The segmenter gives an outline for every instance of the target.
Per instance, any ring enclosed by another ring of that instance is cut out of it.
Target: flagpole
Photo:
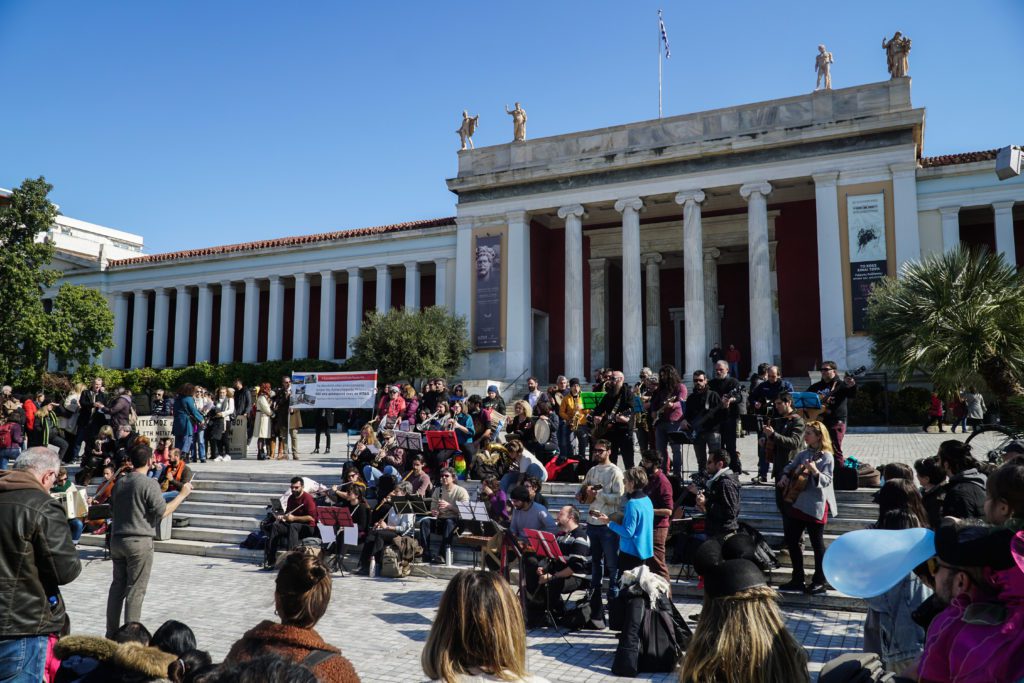
[[[662,118],[662,114],[663,110],[662,105],[662,72],[663,64],[662,66],[661,45],[662,40],[661,31],[661,23],[660,12],[659,15],[659,23],[657,40],[658,44],[657,54],[658,52],[658,80],[659,102],[659,119]]]

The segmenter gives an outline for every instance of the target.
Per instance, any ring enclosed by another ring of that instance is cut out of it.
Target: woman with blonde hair
[[[533,412],[528,402],[524,400],[518,400],[513,403],[513,417],[508,426],[507,431],[509,435],[517,435],[524,440],[528,440],[528,436],[532,438],[532,433],[531,429],[532,425]]]
[[[779,591],[813,594],[822,594],[826,592],[826,583],[822,568],[824,549],[823,533],[829,517],[838,514],[833,482],[834,457],[832,444],[826,427],[821,421],[811,421],[806,424],[803,437],[807,448],[796,455],[784,469],[777,486],[784,491],[783,518],[785,542],[790,554],[793,568],[792,580],[779,587]],[[815,558],[815,570],[810,584],[805,586],[803,560],[800,544],[805,529],[810,539]]]
[[[497,572],[462,570],[452,578],[440,600],[439,608],[421,655],[421,666],[429,679],[446,683],[467,683],[471,681],[506,681],[518,683],[547,683],[544,679],[532,676],[526,672],[526,648],[525,625],[520,605],[505,579]]]

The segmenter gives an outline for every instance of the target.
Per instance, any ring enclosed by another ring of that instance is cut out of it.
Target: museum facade
[[[871,364],[863,317],[867,293],[878,278],[899,272],[900,265],[963,243],[1002,252],[1014,263],[1024,263],[1024,178],[996,179],[994,150],[939,157],[922,156],[926,111],[911,104],[909,77],[620,126],[460,151],[457,175],[447,181],[456,198],[455,217],[161,254],[87,257],[56,245],[65,281],[95,287],[106,295],[115,314],[115,344],[101,360],[111,367],[178,366],[190,363],[345,357],[367,311],[443,305],[466,317],[475,349],[461,377],[512,380],[526,374],[590,377],[592,367],[613,366],[634,378],[642,367],[673,363],[684,373],[707,367],[710,347],[733,344],[741,351],[743,372],[760,362],[780,363],[786,375],[802,375],[827,358],[846,368]]]

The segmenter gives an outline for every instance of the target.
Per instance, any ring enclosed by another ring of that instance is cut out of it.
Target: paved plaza
[[[327,641],[340,647],[355,665],[364,681],[422,681],[419,656],[445,584],[443,580],[426,578],[395,580],[337,576],[330,610],[317,628]],[[216,661],[223,658],[234,641],[261,619],[273,619],[273,574],[261,572],[254,564],[225,559],[158,553],[143,613],[144,622],[153,630],[166,619],[179,619],[195,630],[201,647],[210,651]],[[617,680],[609,674],[617,639],[612,632],[581,632],[561,638],[552,630],[534,630],[529,637],[529,670],[553,681],[595,682]],[[863,614],[818,610],[786,612],[787,626],[808,651],[815,673],[828,660],[844,652],[861,649]],[[95,548],[82,550],[86,564],[82,576],[64,590],[75,632],[102,633],[111,566]],[[349,438],[336,435],[331,455],[306,456],[313,447],[313,434],[300,434],[301,461],[235,461],[195,465],[196,477],[228,471],[263,471],[284,474],[296,473],[326,481],[338,475]],[[909,462],[934,453],[939,443],[950,434],[850,434],[845,441],[847,452],[873,464],[896,461]],[[683,601],[678,603],[683,615],[699,612],[699,603]],[[740,449],[754,453],[753,437],[742,439]],[[676,680],[672,674],[641,677],[656,681]]]

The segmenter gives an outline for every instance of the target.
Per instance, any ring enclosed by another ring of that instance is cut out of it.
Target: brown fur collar
[[[170,665],[177,660],[176,656],[148,646],[133,642],[119,644],[108,639],[94,636],[70,635],[60,639],[55,647],[54,654],[60,659],[66,659],[75,655],[92,658],[102,661],[109,661],[114,665],[123,669],[143,674],[152,678],[166,679]]]

